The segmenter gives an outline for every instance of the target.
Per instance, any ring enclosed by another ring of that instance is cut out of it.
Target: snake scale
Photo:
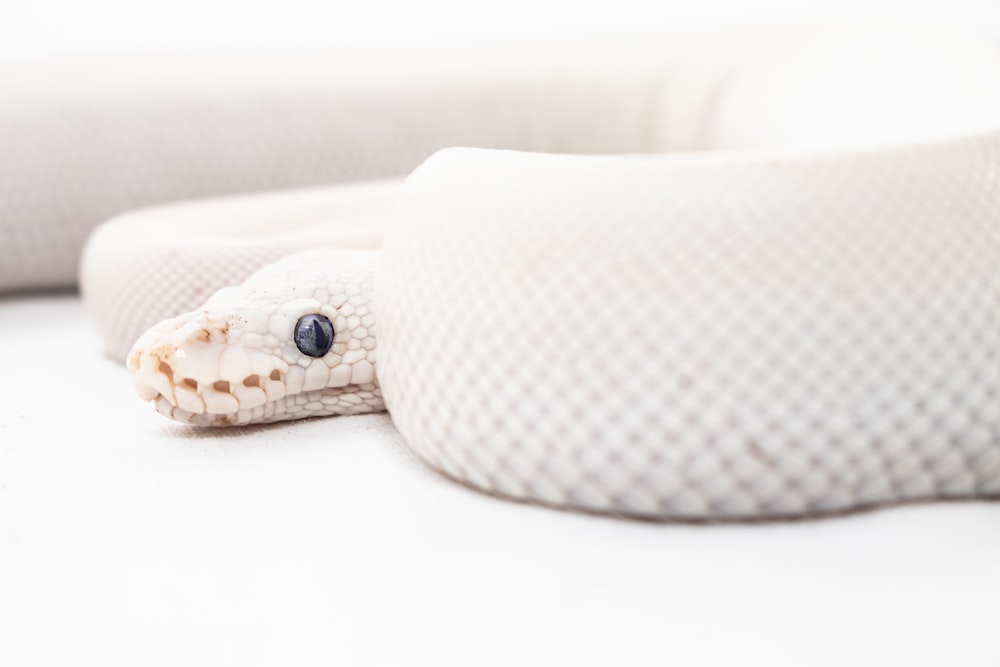
[[[433,67],[409,59],[325,68],[314,62],[152,63],[138,75],[124,64],[105,64],[103,78],[83,86],[69,69],[48,65],[2,72],[17,100],[0,121],[8,156],[1,164],[0,286],[9,289],[71,283],[84,238],[97,221],[126,210],[91,235],[80,268],[82,290],[114,356],[126,359],[139,394],[165,416],[198,426],[224,426],[387,410],[418,457],[456,481],[500,496],[571,509],[655,519],[750,519],[810,516],[906,501],[1000,496],[1000,55],[990,43],[939,27],[779,30],[763,38],[680,36],[625,47],[439,58]],[[350,183],[137,208],[172,200],[323,183]]]

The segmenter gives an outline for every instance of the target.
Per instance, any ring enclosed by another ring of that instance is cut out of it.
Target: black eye
[[[328,352],[333,343],[334,333],[333,325],[326,316],[315,314],[309,314],[301,317],[296,324],[294,330],[294,340],[299,350],[304,354],[311,357],[322,357]]]

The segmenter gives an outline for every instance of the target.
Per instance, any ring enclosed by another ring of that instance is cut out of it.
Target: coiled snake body
[[[487,102],[504,87],[492,80],[429,92],[425,108],[392,119],[416,132],[426,113],[435,144],[468,143],[539,151],[452,148],[436,153],[405,180],[171,206],[128,214],[96,232],[83,259],[83,289],[116,354],[126,356],[140,394],[165,415],[196,425],[231,425],[388,409],[410,447],[431,466],[464,483],[502,496],[580,509],[653,518],[736,519],[821,514],[905,500],[1000,495],[1000,129],[997,55],[976,41],[904,32],[899,36],[806,37],[769,49],[745,50],[692,68],[692,52],[653,66],[565,78],[506,79],[505,109]],[[241,280],[260,266],[242,285],[223,289],[197,307],[208,291]]]

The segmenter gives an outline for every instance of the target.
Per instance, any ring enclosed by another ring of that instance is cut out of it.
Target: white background
[[[460,42],[559,35],[576,36],[641,30],[654,33],[659,26],[705,23],[741,23],[789,19],[870,18],[944,20],[967,22],[982,26],[1000,36],[1000,2],[989,0],[625,0],[598,2],[555,0],[506,0],[502,2],[477,2],[466,0],[334,0],[286,0],[279,2],[228,0],[176,0],[156,3],[121,0],[0,0],[0,51],[11,53],[77,52],[81,50],[127,50],[312,49],[334,45]]]
[[[650,525],[555,512],[490,499],[443,480],[408,457],[386,416],[328,420],[203,436],[168,423],[132,396],[125,370],[100,356],[96,333],[76,297],[36,296],[0,299],[0,665],[512,664],[1000,665],[1000,504],[968,503],[904,507],[821,521],[749,526]],[[1000,36],[1000,2],[839,2],[832,8],[792,1],[659,3],[630,0],[602,5],[530,1],[496,2],[205,3],[188,0],[149,6],[119,0],[0,2],[0,53],[18,57],[100,50],[308,49],[336,43],[458,42],[655,28],[657,24],[873,13],[968,18]]]

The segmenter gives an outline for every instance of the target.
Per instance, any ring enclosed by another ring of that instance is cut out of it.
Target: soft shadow
[[[20,288],[8,291],[4,291],[0,290],[0,305],[10,302],[15,302],[46,297],[56,297],[79,298],[80,294],[79,289],[75,286],[63,286],[61,287],[32,287]]]

